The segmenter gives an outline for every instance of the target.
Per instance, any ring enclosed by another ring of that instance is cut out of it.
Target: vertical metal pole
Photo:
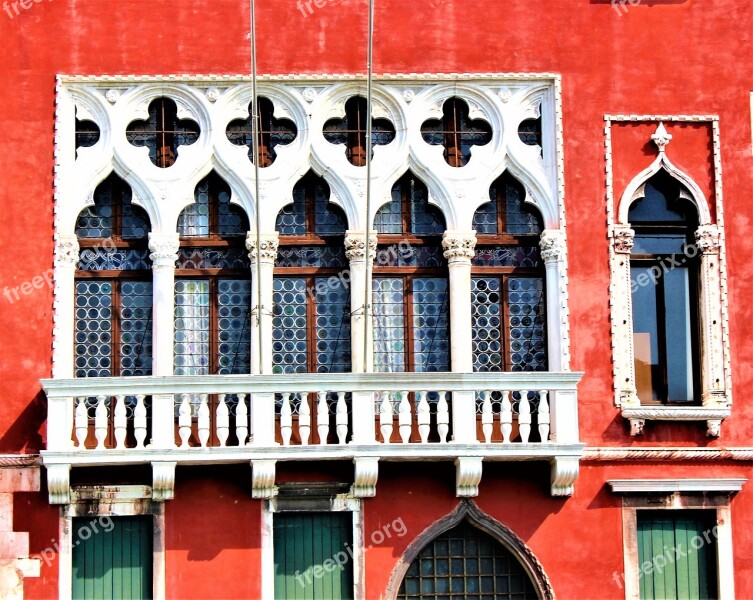
[[[255,318],[257,319],[259,373],[264,374],[264,365],[262,348],[263,342],[263,334],[261,323],[263,314],[261,284],[261,270],[260,251],[261,243],[260,236],[261,230],[260,213],[259,154],[259,115],[257,89],[256,25],[255,18],[255,0],[250,0],[250,39],[252,99],[252,152],[255,180],[255,224],[256,236],[255,245],[256,249],[255,272],[257,295],[257,313]]]
[[[367,105],[366,146],[366,216],[365,249],[366,262],[365,266],[364,321],[364,348],[363,357],[364,361],[363,372],[367,372],[371,369],[368,363],[369,349],[369,321],[371,317],[371,299],[370,294],[371,266],[369,244],[370,246],[371,216],[371,173],[372,151],[372,103],[373,81],[373,45],[374,23],[374,0],[368,0],[368,31],[367,54]]]

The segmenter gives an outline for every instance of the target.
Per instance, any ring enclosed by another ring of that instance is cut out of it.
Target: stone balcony
[[[551,494],[558,497],[572,494],[583,446],[579,441],[577,387],[582,373],[537,372],[533,373],[408,373],[134,377],[42,380],[48,400],[47,449],[41,454],[48,473],[50,503],[63,504],[70,500],[70,468],[152,464],[152,496],[156,501],[172,499],[176,465],[246,463],[251,465],[253,497],[262,498],[275,495],[275,468],[277,461],[353,461],[354,469],[353,495],[364,498],[376,494],[379,461],[451,461],[455,463],[457,496],[476,496],[481,478],[483,461],[548,461],[551,466]]]

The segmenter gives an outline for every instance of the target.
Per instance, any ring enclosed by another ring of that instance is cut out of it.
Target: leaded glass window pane
[[[437,537],[424,548],[409,566],[398,593],[399,600],[415,599],[498,600],[536,600],[538,596],[529,576],[515,556],[500,543],[467,522],[464,522]]]
[[[449,288],[447,279],[441,278],[414,278],[413,283],[413,316],[414,360],[416,372],[426,372],[445,371],[449,370]]]
[[[148,107],[149,116],[146,120],[138,119],[131,122],[127,127],[126,138],[134,147],[148,147],[149,157],[153,164],[161,168],[166,168],[175,163],[179,146],[194,144],[198,139],[200,131],[197,123],[189,119],[183,120],[177,117],[177,104],[172,100],[164,97],[153,100]]]
[[[306,234],[305,194],[298,194],[294,191],[294,199],[293,203],[284,206],[277,216],[276,223],[276,230],[282,235],[290,235],[301,236]]]
[[[351,370],[350,342],[351,338],[350,319],[350,287],[341,284],[340,280],[323,277],[315,280],[316,295],[317,372],[328,373],[347,372]]]
[[[488,372],[504,370],[501,327],[503,311],[503,301],[500,277],[473,277],[472,282],[472,343],[474,367],[474,372]]]
[[[480,235],[493,235],[498,233],[498,214],[496,197],[493,197],[492,201],[484,204],[478,208],[473,217],[473,229]]]
[[[285,277],[275,277],[273,291],[274,314],[273,319],[273,372],[278,373],[304,373],[308,371],[307,350],[307,290],[305,278]]]
[[[113,270],[118,271],[141,270],[147,270],[151,268],[148,249],[119,248],[107,245],[90,248],[81,248],[77,269],[83,271],[98,271]]]
[[[248,252],[242,247],[207,247],[186,246],[179,248],[176,269],[224,269],[248,271],[250,267]]]
[[[132,205],[132,192],[129,186],[115,175],[111,175],[96,187],[94,194],[94,205],[86,208],[78,215],[76,226],[76,234],[79,238],[88,239],[102,239],[116,237],[129,240],[146,239],[150,228],[148,218],[145,212],[139,207]],[[118,212],[120,217],[119,221],[115,218]]]
[[[540,252],[538,245],[533,246],[477,245],[472,260],[472,266],[499,267],[537,268],[542,265],[541,261]]]
[[[313,267],[336,268],[345,268],[349,265],[346,259],[344,246],[340,245],[324,246],[279,246],[278,255],[275,265],[279,267]]]
[[[76,377],[111,377],[113,368],[112,359],[112,320],[113,316],[112,295],[114,282],[110,280],[85,280],[76,282],[76,310],[75,315]]]
[[[444,220],[439,210],[428,203],[428,191],[425,185],[415,178],[410,178],[411,218],[411,233],[418,235],[442,235],[445,230],[445,225]],[[393,196],[395,192],[393,187]]]
[[[512,182],[508,180],[505,184],[506,228],[507,233],[520,235],[531,234],[540,234],[542,230],[542,226],[537,214],[524,203],[525,195],[525,190],[516,182]]]
[[[393,244],[379,245],[377,251],[374,262],[375,267],[413,267],[436,268],[445,266],[446,262],[441,245],[431,243],[419,245],[413,245],[401,242],[400,244]]]
[[[402,203],[399,193],[396,199],[393,187],[393,193],[392,200],[380,208],[376,213],[374,222],[376,231],[383,234],[399,234],[403,232],[402,211]]]
[[[76,225],[76,235],[80,238],[111,238],[113,234],[113,209],[112,186],[108,185],[99,185],[95,192],[95,204],[86,208],[79,213]]]
[[[251,284],[249,279],[235,280],[227,280],[223,279],[218,281],[218,374],[242,374],[250,372],[250,343],[251,339],[250,328]]]
[[[510,371],[545,371],[547,367],[546,349],[544,284],[542,278],[524,277],[509,277],[507,281],[508,305],[509,318],[508,323],[508,338],[510,357]]]
[[[373,281],[374,345],[374,368],[376,372],[406,372],[406,343],[405,339],[404,288],[403,277],[376,277]]]
[[[175,279],[174,360],[174,375],[209,375],[210,361],[210,293],[209,280]]]
[[[136,281],[122,281],[120,288],[120,375],[124,376],[151,375],[152,369],[151,359],[152,355],[152,311],[153,301],[152,282]]]
[[[276,230],[282,235],[302,236],[311,233],[325,237],[334,235],[339,236],[344,235],[347,225],[344,215],[340,209],[329,202],[329,186],[320,178],[312,175],[308,175],[297,183],[293,191],[293,203],[286,205],[278,214],[276,221]],[[307,195],[313,188],[313,232],[309,231],[307,219]]]

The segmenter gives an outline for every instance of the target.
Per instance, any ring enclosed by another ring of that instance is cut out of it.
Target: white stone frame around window
[[[274,514],[279,513],[300,511],[311,512],[351,512],[353,519],[352,553],[353,579],[354,583],[353,598],[365,598],[364,587],[365,578],[364,551],[363,513],[361,499],[354,497],[350,494],[338,494],[331,497],[328,508],[323,508],[321,500],[302,497],[296,501],[296,506],[293,510],[280,501],[275,489],[275,494],[262,502],[261,547],[261,600],[272,600],[276,598],[274,591]]]
[[[622,526],[624,567],[623,580],[618,572],[614,573],[615,584],[624,586],[626,600],[640,600],[639,576],[641,567],[638,557],[637,534],[638,511],[649,510],[714,510],[716,519],[716,557],[719,600],[734,600],[734,564],[730,502],[733,495],[741,490],[747,479],[681,479],[677,480],[639,479],[612,480],[608,481],[613,493],[622,495]]]
[[[148,486],[132,485],[119,486],[78,486],[71,488],[71,501],[60,509],[58,555],[59,600],[70,600],[72,596],[72,580],[73,518],[78,517],[91,518],[93,522],[103,517],[153,516],[153,542],[152,546],[153,558],[153,599],[158,600],[166,599],[165,568],[164,503],[152,501],[152,489]]]
[[[615,403],[629,422],[631,435],[640,435],[647,420],[672,421],[705,421],[709,437],[719,437],[722,420],[730,415],[732,398],[727,295],[727,286],[719,122],[716,115],[606,115],[605,139],[608,236],[610,243],[610,287],[611,325]],[[661,170],[666,171],[686,188],[698,214],[699,226],[695,233],[696,249],[700,255],[700,293],[699,302],[700,338],[701,404],[689,406],[666,406],[642,405],[636,390],[634,366],[630,257],[634,234],[627,219],[630,204],[643,196],[645,182]],[[666,123],[708,123],[712,129],[715,214],[713,219],[708,201],[696,183],[670,161],[666,148],[672,137],[662,125]],[[634,178],[620,196],[616,212],[614,200],[611,127],[613,123],[621,122],[657,123],[657,131],[651,138],[659,151],[655,160]]]

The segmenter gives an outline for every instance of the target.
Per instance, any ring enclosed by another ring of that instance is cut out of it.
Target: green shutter
[[[717,598],[716,572],[716,545],[712,531],[715,521],[706,512],[680,511],[638,511],[638,545],[640,597],[645,600],[699,600]]]
[[[72,544],[73,586],[72,595],[74,599],[111,600],[143,600],[152,598],[152,538],[153,534],[152,517],[120,517],[104,518],[88,517],[73,519]]]
[[[287,600],[341,600],[353,598],[352,513],[346,512],[326,513],[278,513],[274,515],[275,598]],[[337,561],[334,566],[328,562],[329,570],[324,568],[325,561]]]

